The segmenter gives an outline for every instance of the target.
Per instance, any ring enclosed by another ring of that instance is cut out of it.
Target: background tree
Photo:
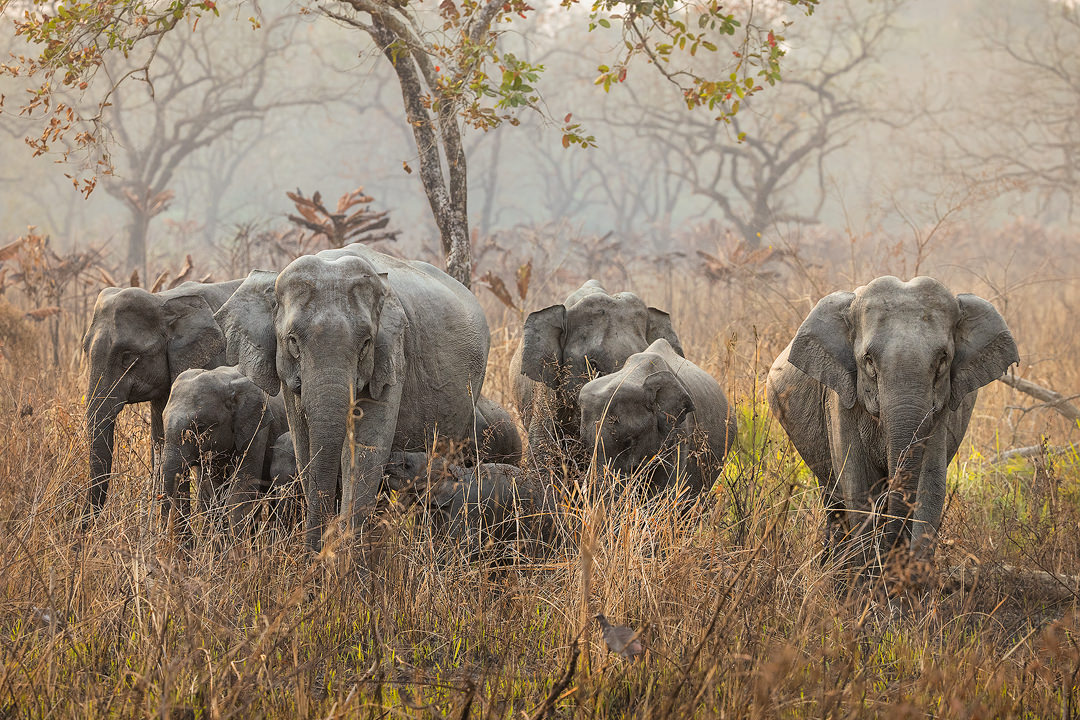
[[[367,34],[394,69],[418,152],[419,173],[439,232],[448,271],[467,285],[471,278],[467,204],[467,171],[461,135],[463,123],[487,130],[515,117],[513,111],[526,107],[542,109],[535,85],[543,68],[526,63],[500,45],[501,30],[516,17],[526,18],[533,8],[522,0],[456,3],[445,0],[437,7],[384,0],[345,0],[319,5],[321,13]],[[717,3],[629,3],[600,0],[592,6],[591,27],[619,28],[623,41],[610,63],[599,68],[605,90],[624,81],[631,65],[641,59],[658,69],[690,107],[703,106],[725,118],[737,111],[739,100],[778,80],[782,38],[775,29],[753,26],[753,5],[742,9],[740,19]],[[214,0],[180,0],[166,7],[150,7],[125,0],[109,0],[68,8],[54,16],[32,12],[17,31],[42,50],[7,69],[9,73],[39,77],[42,83],[26,108],[47,110],[54,124],[33,141],[44,150],[76,122],[69,104],[51,102],[57,88],[86,87],[111,52],[143,53],[124,77],[147,75],[164,40],[183,21],[195,25],[209,13],[218,14]],[[718,70],[715,64],[696,61],[697,52],[716,52],[718,47],[709,37],[714,34],[731,35],[741,33],[740,53]],[[562,135],[564,146],[592,143],[579,125],[565,122]],[[100,138],[94,131],[78,136],[82,147],[91,147]],[[786,4],[811,9],[817,0],[785,0]],[[93,181],[84,180],[89,191]]]
[[[152,67],[133,68],[128,63],[115,68],[105,65],[111,78],[134,72],[128,82],[118,83],[108,95],[108,104],[101,121],[115,137],[113,160],[116,172],[103,183],[107,192],[122,202],[128,213],[126,268],[146,273],[148,232],[152,219],[166,210],[176,194],[172,187],[177,171],[199,151],[221,141],[247,122],[255,126],[271,110],[312,101],[304,95],[277,95],[267,92],[267,77],[284,68],[286,51],[295,48],[298,17],[280,16],[267,21],[258,32],[230,33],[231,26],[223,23],[199,32],[162,36]],[[248,52],[236,53],[237,43],[245,43]],[[218,180],[232,179],[227,171]]]

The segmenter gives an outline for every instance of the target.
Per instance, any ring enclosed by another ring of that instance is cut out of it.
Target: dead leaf
[[[478,279],[484,283],[495,296],[505,305],[513,309],[518,309],[506,286],[502,279],[495,275],[490,270]]]
[[[155,280],[150,290],[151,293],[157,293],[161,289],[169,275],[169,271],[162,271],[159,275]]]
[[[61,311],[61,307],[53,305],[40,308],[26,312],[25,316],[36,321],[40,321],[47,318],[59,314]]]
[[[139,275],[137,268],[136,270],[133,270],[129,280],[130,287],[141,287]]]
[[[516,282],[518,294],[521,300],[525,299],[530,285],[532,266],[531,258],[527,263],[520,265],[516,272]]]
[[[15,256],[25,243],[25,238],[20,238],[0,248],[0,262],[8,260]]]

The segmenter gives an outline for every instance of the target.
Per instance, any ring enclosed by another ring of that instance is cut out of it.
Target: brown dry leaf
[[[130,287],[141,287],[139,274],[137,269],[132,271],[132,273],[129,279],[129,283]]]
[[[527,263],[519,266],[516,272],[516,282],[518,295],[521,300],[525,299],[528,292],[531,278],[532,266],[531,258]]]
[[[161,289],[169,275],[169,271],[162,271],[159,275],[155,280],[150,290],[151,293],[157,293]]]
[[[15,256],[25,243],[25,238],[20,238],[0,248],[0,262],[8,260]]]
[[[213,281],[213,278],[212,273],[209,273],[199,280],[200,283],[208,283]]]
[[[506,286],[502,279],[495,275],[490,270],[479,278],[503,304],[513,309],[518,309]]]
[[[168,289],[173,289],[183,282],[186,281],[191,274],[193,269],[193,262],[191,254],[187,254],[185,257],[185,262],[177,276],[168,284]]]
[[[59,314],[61,310],[60,306],[53,305],[36,309],[25,313],[25,316],[36,321],[40,321],[51,316]]]
[[[114,278],[103,268],[98,268],[101,279],[106,286],[111,287],[115,287],[117,284]]]

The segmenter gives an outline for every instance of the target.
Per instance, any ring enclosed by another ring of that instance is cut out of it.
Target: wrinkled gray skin
[[[341,474],[341,513],[351,523],[363,523],[373,511],[384,465],[392,449],[424,449],[435,434],[456,442],[472,438],[474,403],[482,388],[490,339],[487,322],[477,300],[464,286],[428,263],[399,260],[356,244],[297,259],[279,274],[255,270],[216,315],[227,337],[229,362],[234,362],[267,393],[283,393],[306,499],[308,547],[320,548],[323,532],[334,512]]]
[[[580,434],[587,450],[594,454],[598,465],[608,465],[625,476],[640,472],[653,495],[676,487],[681,500],[689,501],[711,487],[736,436],[736,418],[718,382],[708,373],[676,353],[666,339],[658,339],[642,352],[630,356],[620,371],[590,381],[580,391]]]
[[[478,454],[482,461],[518,465],[522,456],[522,444],[515,420],[504,407],[482,395],[476,402],[476,438],[479,442]]]
[[[526,320],[522,339],[512,359],[510,372],[514,398],[528,433],[530,453],[543,464],[568,450],[567,441],[577,441],[580,418],[577,395],[588,380],[618,371],[630,355],[644,350],[657,338],[666,338],[677,353],[682,354],[682,348],[668,314],[648,306],[634,293],[624,292],[611,295],[595,280],[589,280],[562,303],[531,313]]]
[[[165,491],[171,514],[181,534],[189,534],[188,470],[199,467],[200,502],[207,510],[215,495],[228,488],[225,503],[234,532],[238,533],[245,520],[254,510],[253,501],[270,489],[274,441],[288,429],[285,408],[282,399],[269,397],[237,368],[224,366],[209,370],[195,369],[185,371],[176,379],[164,411],[165,441],[162,463]]]
[[[494,463],[484,463],[472,468],[462,467],[422,452],[394,452],[386,468],[386,484],[390,489],[411,494],[433,511],[437,530],[444,531],[473,558],[484,554],[499,555],[498,546],[514,545],[519,553],[529,557],[541,557],[555,540],[559,506],[554,488],[516,466]]]
[[[288,527],[294,527],[301,519],[301,501],[296,486],[298,475],[294,445],[290,431],[280,435],[273,444],[271,451],[270,475],[271,515],[278,522]]]
[[[86,520],[90,519],[100,512],[106,500],[113,459],[115,425],[118,414],[125,405],[144,402],[151,402],[151,433],[155,448],[155,460],[164,435],[162,416],[172,383],[186,369],[216,367],[224,362],[225,340],[212,315],[241,284],[237,281],[208,284],[187,282],[172,290],[154,294],[138,288],[105,288],[98,296],[92,320],[83,340],[83,348],[89,360],[86,421],[90,444],[89,467],[90,482]]]
[[[1006,323],[990,303],[972,294],[955,295],[933,278],[918,277],[906,283],[887,275],[851,292],[836,292],[822,299],[802,324],[793,340],[772,365],[766,386],[769,405],[801,456],[817,477],[824,491],[830,546],[847,537],[863,537],[872,530],[872,508],[887,514],[880,543],[885,551],[906,538],[917,553],[931,551],[940,523],[946,491],[946,470],[965,433],[980,387],[994,380],[1020,358]]]

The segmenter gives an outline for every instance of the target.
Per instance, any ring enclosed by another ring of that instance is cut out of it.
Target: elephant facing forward
[[[945,497],[947,468],[966,431],[979,390],[1019,360],[1016,345],[1004,320],[989,302],[972,294],[953,295],[943,284],[929,277],[917,277],[907,282],[885,275],[851,292],[836,292],[820,300],[770,370],[766,391],[770,408],[821,485],[828,515],[830,547],[846,537],[854,539],[866,536],[884,512],[882,548],[887,550],[906,538],[914,551],[930,549],[940,525]]]
[[[204,510],[208,509],[216,495],[221,494],[235,532],[254,508],[253,501],[272,487],[275,456],[275,441],[288,430],[285,409],[281,398],[270,398],[236,368],[224,366],[211,370],[193,369],[184,372],[177,378],[164,411],[165,443],[162,462],[166,497],[169,504],[169,513],[185,536],[189,531],[188,471],[196,466],[199,470],[199,500]],[[278,472],[289,472],[279,461]]]
[[[227,356],[271,396],[282,390],[306,498],[308,546],[319,549],[324,531],[334,511],[340,472],[342,514],[351,522],[362,522],[373,512],[384,465],[392,449],[424,450],[436,434],[454,441],[466,441],[474,435],[474,404],[482,389],[490,340],[487,322],[477,300],[463,285],[428,263],[401,260],[356,244],[299,258],[279,273],[254,271],[216,315],[228,340]]]
[[[125,405],[150,402],[151,434],[156,454],[164,436],[163,413],[173,381],[188,368],[215,368],[224,362],[225,339],[212,315],[241,284],[237,281],[210,284],[186,282],[174,289],[154,294],[138,288],[105,288],[98,296],[90,325],[83,339],[83,349],[89,360],[89,379],[86,397],[86,424],[90,440],[89,471],[90,481],[86,519],[95,517],[105,505],[112,468],[116,419]]]

